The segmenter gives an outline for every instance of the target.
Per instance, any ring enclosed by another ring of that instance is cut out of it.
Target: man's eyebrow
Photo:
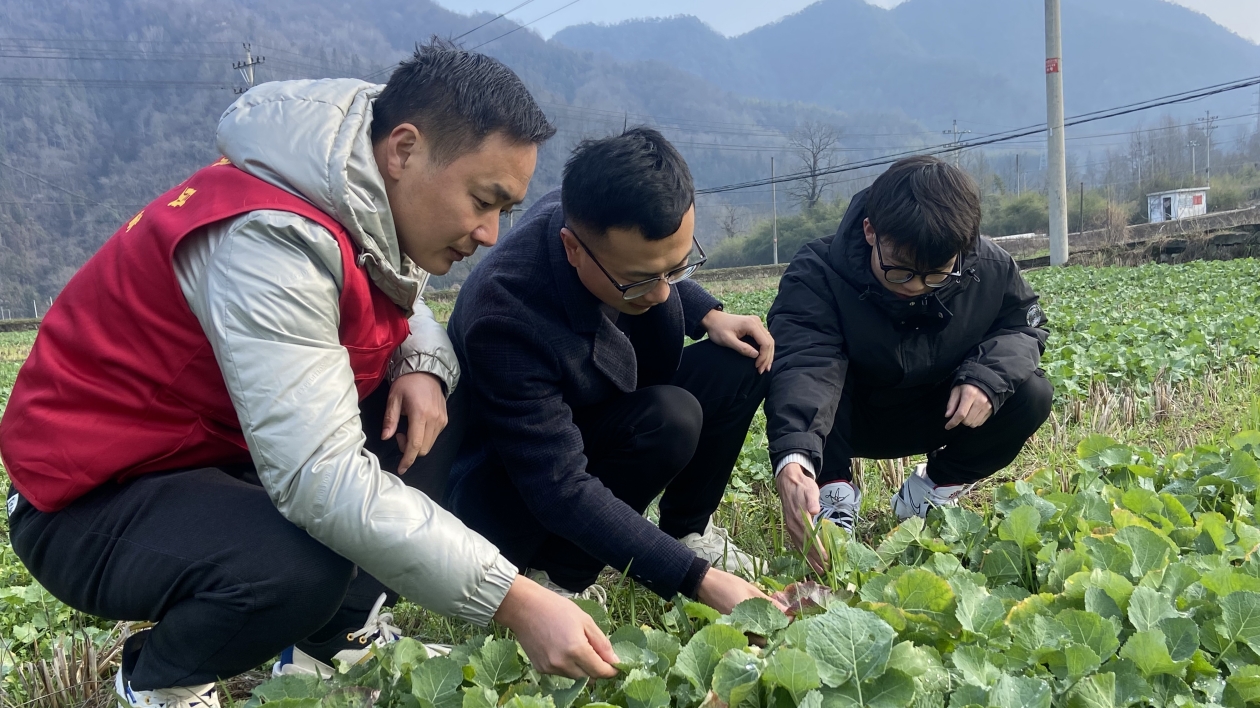
[[[519,203],[517,199],[504,187],[498,183],[494,183],[489,188],[494,194],[494,201],[499,202]]]
[[[629,277],[641,279],[646,279],[661,276],[662,273],[633,272],[624,274]],[[690,259],[690,251],[680,262],[673,266],[667,268],[665,272],[669,272],[685,266]]]

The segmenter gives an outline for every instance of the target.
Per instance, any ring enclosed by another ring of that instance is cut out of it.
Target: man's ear
[[[390,178],[396,181],[401,179],[403,173],[409,166],[413,168],[428,163],[428,145],[424,137],[416,127],[409,123],[401,123],[393,129],[386,139],[386,167]]]
[[[868,218],[863,220],[863,228],[865,239],[869,246],[874,247],[876,238],[876,234]]]
[[[571,266],[576,268],[579,267],[580,252],[583,250],[575,235],[567,227],[563,227],[560,233],[560,237],[564,246],[567,259]]]

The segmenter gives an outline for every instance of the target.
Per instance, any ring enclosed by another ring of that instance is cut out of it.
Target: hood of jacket
[[[365,265],[375,285],[410,315],[414,302],[429,276],[401,253],[383,179],[375,163],[370,134],[374,101],[384,86],[353,79],[323,79],[268,82],[255,87],[240,96],[222,115],[217,132],[217,146],[222,155],[243,171],[310,201],[344,226],[359,249],[359,263]]]
[[[972,281],[979,280],[975,269],[979,239],[969,252],[962,254],[962,277],[941,288],[929,291],[919,297],[903,299],[886,289],[871,268],[871,247],[866,241],[863,227],[869,193],[867,188],[854,196],[828,249],[827,257],[829,265],[848,285],[860,294],[860,298],[871,302],[888,317],[910,329],[938,331],[947,326],[953,314],[947,305],[949,301],[968,288]]]

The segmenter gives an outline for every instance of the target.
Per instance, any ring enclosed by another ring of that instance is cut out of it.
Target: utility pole
[[[1190,141],[1186,144],[1191,148],[1192,154],[1192,179],[1197,179],[1197,153],[1196,149],[1199,143],[1196,141]]]
[[[772,155],[771,160],[772,211],[773,216],[772,227],[773,264],[777,266],[779,262],[778,255],[777,216],[777,193],[775,180],[774,158]]]
[[[1047,180],[1048,185],[1050,258],[1052,265],[1066,265],[1069,255],[1067,231],[1066,156],[1064,125],[1060,0],[1044,0],[1046,43],[1046,62],[1048,163]]]
[[[1211,189],[1211,136],[1214,129],[1214,122],[1220,116],[1213,116],[1210,110],[1206,110],[1204,118],[1199,118],[1198,121],[1204,124],[1204,128],[1206,136],[1206,147],[1207,151],[1206,168],[1206,184],[1207,188]]]
[[[959,131],[957,119],[953,119],[953,129],[942,131],[944,135],[953,135],[951,144],[955,149],[953,150],[954,156],[954,163],[956,167],[959,165],[961,150],[959,146],[960,142],[960,135],[972,133],[968,130]]]
[[[32,303],[33,305],[34,315],[37,320],[39,317],[38,307],[37,300],[33,299]]]
[[[1021,196],[1022,192],[1021,185],[1020,160],[1020,156],[1017,152],[1015,156],[1015,167],[1016,197]]]
[[[1085,230],[1084,225],[1085,225],[1084,218],[1084,183],[1080,182],[1080,200],[1079,213],[1078,234],[1083,234]]]
[[[254,67],[260,65],[265,61],[265,57],[252,57],[250,44],[243,43],[245,54],[245,60],[242,62],[233,62],[233,69],[237,70],[246,84],[246,88],[235,88],[233,93],[240,94],[245,92],[254,86],[255,82],[255,76]]]
[[[1141,195],[1143,190],[1142,186],[1143,182],[1142,172],[1144,157],[1144,151],[1142,143],[1142,134],[1139,130],[1137,139],[1138,143],[1137,174],[1138,194]]]

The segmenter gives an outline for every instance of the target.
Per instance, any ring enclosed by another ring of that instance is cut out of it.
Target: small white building
[[[1155,223],[1178,220],[1196,216],[1201,216],[1207,214],[1207,196],[1208,188],[1189,188],[1161,192],[1148,195],[1148,213],[1150,222]]]

